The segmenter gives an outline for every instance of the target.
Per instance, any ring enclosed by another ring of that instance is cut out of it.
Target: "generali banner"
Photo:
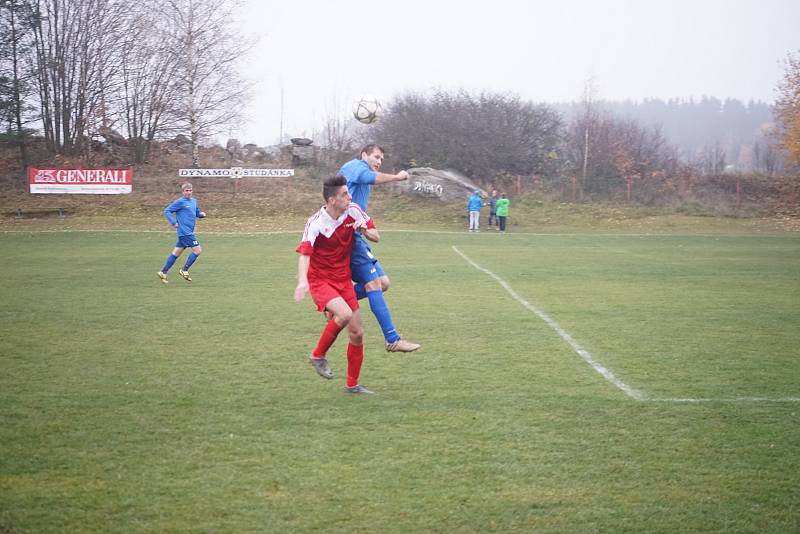
[[[54,168],[44,169],[28,167],[28,176],[30,193],[49,194],[126,194],[132,192],[133,167],[123,168],[72,169]]]

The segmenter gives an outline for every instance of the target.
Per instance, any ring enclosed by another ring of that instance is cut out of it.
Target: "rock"
[[[237,151],[233,154],[241,159],[250,160],[255,159],[260,160],[264,160],[266,157],[266,153],[264,149],[260,147],[253,143],[249,143],[244,145],[241,149]]]
[[[128,140],[121,134],[115,130],[106,126],[102,126],[98,129],[98,133],[104,137],[109,144],[124,146],[128,146]]]
[[[316,148],[309,145],[293,145],[291,148],[292,161],[293,165],[308,165],[313,164],[316,160]]]
[[[281,156],[282,151],[280,146],[272,145],[273,146],[264,147],[263,149],[266,155],[271,158],[275,159]]]
[[[186,136],[182,134],[177,134],[172,140],[172,142],[180,147],[181,146],[187,145],[191,145],[191,140]]]
[[[234,153],[238,152],[242,147],[240,142],[236,139],[228,139],[227,143],[226,144],[226,149],[233,154]]]

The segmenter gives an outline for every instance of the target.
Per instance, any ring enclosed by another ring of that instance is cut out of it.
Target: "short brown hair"
[[[337,192],[341,186],[346,185],[347,182],[345,177],[337,174],[337,175],[330,177],[325,179],[323,183],[323,199],[327,202],[329,198],[333,197]]]
[[[383,153],[385,154],[385,151],[383,147],[377,144],[372,143],[365,145],[361,150],[360,155],[366,153],[367,155],[371,154],[371,152],[375,150],[379,150]]]

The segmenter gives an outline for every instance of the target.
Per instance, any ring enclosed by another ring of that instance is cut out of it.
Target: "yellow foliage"
[[[800,50],[796,55],[789,53],[785,62],[786,68],[783,79],[779,83],[777,89],[779,95],[775,104],[775,116],[780,126],[781,146],[786,150],[788,161],[800,167]]]

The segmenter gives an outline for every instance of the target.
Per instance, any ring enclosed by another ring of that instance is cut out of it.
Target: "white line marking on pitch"
[[[678,403],[692,404],[693,403],[745,403],[749,402],[756,403],[767,402],[776,403],[789,403],[800,402],[800,397],[766,398],[768,397],[731,397],[729,398],[645,398],[641,400],[649,402]]]
[[[800,402],[800,397],[769,398],[761,397],[717,398],[649,398],[639,391],[629,386],[620,380],[608,369],[594,359],[590,353],[586,350],[568,333],[564,330],[548,315],[531,304],[515,292],[507,282],[492,272],[480,266],[464,254],[457,247],[452,246],[453,250],[476,269],[485,273],[494,279],[516,300],[550,326],[564,341],[568,343],[577,354],[609,382],[622,391],[629,397],[637,401],[671,403],[709,403],[718,402],[722,403],[745,402],[773,402],[777,403],[792,402]]]
[[[585,349],[568,333],[564,330],[548,315],[531,304],[516,293],[507,282],[492,272],[480,266],[465,255],[457,248],[453,246],[453,250],[472,266],[488,275],[494,279],[516,300],[550,326],[564,341],[568,343],[577,354],[608,381],[627,395],[636,400],[643,400],[642,394],[629,386],[616,377],[612,372],[595,360],[589,352]]]

